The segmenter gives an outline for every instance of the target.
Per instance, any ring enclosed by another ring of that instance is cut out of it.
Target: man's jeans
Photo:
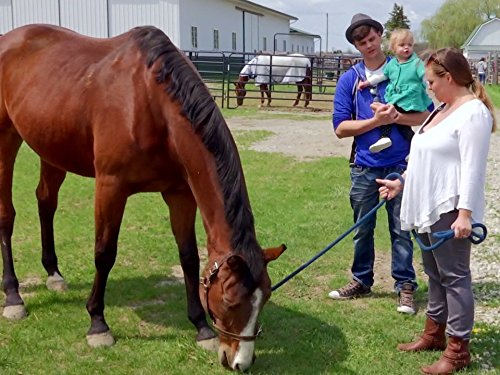
[[[395,288],[396,292],[400,291],[404,283],[411,283],[416,290],[415,272],[413,266],[413,245],[411,241],[409,232],[401,230],[400,220],[401,194],[399,196],[387,202],[386,207],[392,246],[392,262],[391,266],[392,276],[395,280]],[[351,183],[350,200],[354,215],[355,223],[379,203],[379,186],[375,180],[377,177],[382,179],[390,173],[403,173],[404,169],[400,167],[374,168],[353,166],[351,170]],[[372,215],[366,222],[356,229],[354,237],[354,258],[351,270],[354,279],[370,288],[374,282],[374,274],[373,269],[375,256],[374,241],[374,231],[376,224],[376,215]]]

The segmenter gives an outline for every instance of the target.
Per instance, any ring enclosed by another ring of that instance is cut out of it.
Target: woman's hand
[[[379,193],[381,198],[383,199],[390,200],[397,196],[403,189],[403,185],[399,179],[394,180],[382,179],[375,179],[378,184],[382,185],[379,189]]]
[[[471,217],[471,211],[464,209],[459,209],[459,214],[456,220],[452,224],[450,228],[454,230],[455,236],[454,238],[460,239],[467,238],[471,235],[472,230]]]

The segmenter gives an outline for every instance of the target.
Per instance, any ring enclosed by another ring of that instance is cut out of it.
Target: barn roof
[[[476,27],[466,40],[461,47],[463,49],[469,46],[474,44],[473,42],[483,28],[491,23],[498,22],[500,25],[500,19],[496,17],[491,19],[487,21]]]
[[[261,11],[265,11],[283,17],[287,18],[290,20],[298,20],[298,18],[294,16],[287,14],[265,6],[246,0],[227,0],[235,4],[244,10],[254,13],[258,14],[259,10]]]

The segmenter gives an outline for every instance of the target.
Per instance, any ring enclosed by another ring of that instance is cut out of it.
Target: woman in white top
[[[422,242],[428,245],[436,242],[431,233],[452,228],[456,236],[433,251],[422,251],[424,271],[429,277],[429,291],[425,328],[421,337],[414,342],[398,345],[400,351],[445,350],[440,359],[432,365],[423,367],[421,371],[427,374],[446,374],[454,372],[470,364],[469,340],[474,322],[474,301],[472,290],[470,263],[471,242],[467,238],[471,233],[471,223],[482,221],[485,207],[484,196],[487,155],[491,133],[496,127],[492,105],[482,85],[474,80],[467,61],[458,49],[445,48],[432,53],[426,63],[426,76],[431,90],[442,104],[433,112],[416,133],[412,142],[407,170],[403,175],[405,184],[401,181],[377,180],[381,184],[380,193],[382,198],[392,199],[403,190],[401,214],[402,230],[416,229]]]

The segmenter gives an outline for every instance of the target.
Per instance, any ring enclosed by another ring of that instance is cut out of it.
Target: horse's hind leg
[[[271,106],[271,92],[269,86],[266,84],[262,84],[258,87],[260,87],[261,103],[261,106],[265,105],[264,104],[265,99],[264,94],[266,94],[267,98],[267,106]]]
[[[8,319],[16,320],[21,319],[26,316],[26,310],[22,299],[19,293],[19,283],[15,273],[12,252],[11,240],[12,236],[15,217],[15,211],[12,200],[12,192],[13,170],[16,156],[22,141],[19,135],[11,128],[3,128],[0,122],[0,244],[2,252],[3,266],[3,276],[2,280],[3,288],[6,298],[3,312],[3,316]]]
[[[312,99],[312,84],[311,80],[306,80],[305,85],[304,83],[305,97],[305,102],[304,107],[307,107]]]
[[[58,261],[55,250],[53,225],[54,215],[57,208],[59,190],[67,173],[48,164],[42,160],[41,163],[40,180],[36,192],[41,230],[42,252],[42,263],[47,272],[48,276],[46,284],[48,289],[59,291],[63,291],[67,289],[67,285],[58,268]]]
[[[298,91],[296,99],[293,105],[294,107],[298,105],[303,91],[303,87],[302,85],[298,83],[297,86],[297,91]]]
[[[196,203],[189,189],[186,187],[184,191],[166,192],[162,194],[163,198],[169,207],[171,225],[178,247],[181,266],[183,270],[187,297],[188,318],[195,326],[198,332],[196,340],[199,345],[209,350],[217,350],[218,346],[218,341],[215,334],[207,323],[204,310],[201,303],[199,293],[199,258],[194,227],[196,212]]]

